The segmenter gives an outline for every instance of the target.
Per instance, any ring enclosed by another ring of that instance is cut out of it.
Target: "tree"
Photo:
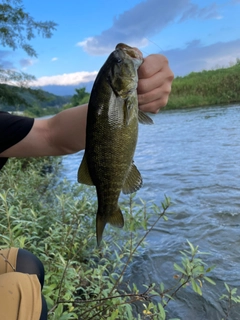
[[[89,101],[90,94],[85,91],[86,90],[83,86],[83,88],[75,89],[76,93],[76,94],[73,95],[71,101],[72,106],[75,106],[86,103]]]
[[[36,21],[25,11],[21,0],[2,0],[0,7],[0,44],[4,47],[8,47],[14,50],[21,48],[30,56],[37,56],[37,54],[33,47],[29,43],[37,34],[46,38],[50,38],[57,24],[51,21],[40,22]],[[34,77],[21,72],[5,69],[0,65],[0,102],[7,104],[18,103],[23,103],[28,105],[28,102],[22,97],[22,93],[26,92],[26,90],[37,97],[43,98],[43,94],[41,94],[40,90],[35,90],[25,87],[29,81],[34,79]],[[8,84],[13,85],[6,90]]]
[[[72,96],[70,102],[64,105],[62,109],[63,110],[67,109],[80,105],[84,104],[89,102],[90,94],[91,93],[86,92],[86,88],[84,86],[83,88],[75,89],[76,93]]]

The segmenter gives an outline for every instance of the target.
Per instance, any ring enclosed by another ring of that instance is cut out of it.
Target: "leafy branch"
[[[8,46],[14,50],[20,47],[30,56],[37,56],[37,53],[29,43],[30,40],[35,37],[35,33],[36,33],[46,38],[50,38],[52,36],[52,32],[56,29],[57,24],[51,21],[47,21],[43,22],[39,21],[35,21],[24,9],[22,5],[22,0],[3,0],[0,6],[0,43],[4,46]]]
[[[235,305],[240,303],[240,296],[237,295],[237,288],[232,288],[226,283],[224,283],[227,294],[223,294],[220,298],[220,300],[224,300],[228,303],[226,311],[224,311],[225,313],[225,318],[221,320],[228,320],[230,316],[232,310]]]

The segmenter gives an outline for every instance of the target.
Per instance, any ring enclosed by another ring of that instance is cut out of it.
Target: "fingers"
[[[168,65],[168,61],[166,57],[160,54],[151,54],[145,58],[143,63],[140,67],[138,71],[139,80],[140,79],[144,79],[149,78],[154,74],[158,72],[162,69],[165,64]]]
[[[159,109],[163,107],[167,104],[170,92],[171,92],[172,77],[169,79],[164,79],[166,80],[161,83],[160,81],[160,86],[150,91],[146,91],[145,93],[139,94],[138,95],[139,108],[143,111],[146,112],[156,113],[160,110]]]
[[[167,104],[170,92],[171,92],[171,86],[174,76],[168,64],[167,58],[163,56],[158,54],[154,54],[147,57],[139,69],[138,74],[139,75],[138,90],[137,88],[138,96],[139,108],[143,111],[147,112],[156,113],[163,107]]]
[[[138,82],[138,93],[139,95],[151,92],[153,90],[158,88],[164,84],[165,80],[163,77],[162,73],[160,71],[150,76],[152,77],[144,78],[140,78]]]

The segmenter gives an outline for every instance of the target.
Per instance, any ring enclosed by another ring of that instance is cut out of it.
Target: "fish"
[[[86,130],[86,141],[84,154],[78,170],[78,182],[83,184],[96,186],[96,190],[98,205],[96,220],[96,226],[97,244],[100,245],[104,229],[107,223],[120,228],[124,227],[124,218],[118,203],[121,191],[125,194],[129,194],[135,192],[141,188],[142,184],[142,177],[133,160],[138,138],[138,122],[145,124],[153,124],[152,119],[146,114],[139,110],[137,95],[138,75],[137,70],[143,62],[142,52],[137,49],[122,43],[118,43],[114,51],[109,56],[101,68],[94,82],[89,101],[88,108]]]

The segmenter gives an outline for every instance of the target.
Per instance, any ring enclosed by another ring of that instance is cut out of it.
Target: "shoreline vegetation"
[[[215,70],[204,70],[200,72],[194,72],[182,77],[176,77],[173,81],[172,88],[167,105],[161,111],[169,110],[208,106],[232,104],[240,102],[240,59],[237,59],[236,62],[232,66],[219,68]],[[77,91],[69,103],[64,106],[61,110],[85,103],[89,101],[90,94],[84,88],[74,90]]]
[[[226,68],[222,67],[215,70],[204,70],[200,72],[194,72],[182,77],[177,77],[173,80],[171,93],[167,104],[161,111],[199,107],[218,105],[226,105],[238,103],[240,102],[240,59],[237,59],[235,64]],[[16,112],[33,117],[39,117],[56,114],[63,110],[89,102],[90,93],[86,92],[86,88],[75,88],[75,95],[66,97],[53,95],[48,92],[43,91],[43,93],[46,97],[45,101],[38,101],[29,95],[24,96],[30,105],[24,107],[23,105],[13,106],[9,107],[5,105],[0,105],[0,110],[7,111]]]
[[[214,70],[204,70],[200,72],[193,72],[183,77],[176,77],[172,84],[172,89],[167,106],[163,109],[166,110],[180,109],[182,108],[207,106],[229,104],[240,102],[240,59],[237,59],[235,64],[227,68],[221,68]]]
[[[95,223],[96,207],[96,200],[95,191],[90,187],[60,179],[61,157],[47,157],[35,159],[9,159],[7,164],[0,173],[0,227],[0,248],[11,247],[25,248],[38,256],[43,263],[46,271],[43,293],[47,301],[49,320],[68,320],[72,319],[85,320],[95,319],[110,320],[181,320],[176,318],[172,319],[166,316],[171,309],[172,302],[182,290],[192,290],[201,297],[205,289],[206,283],[212,285],[216,284],[208,275],[215,268],[207,265],[207,253],[202,253],[188,241],[179,249],[181,258],[176,257],[177,263],[172,262],[168,278],[157,284],[143,283],[140,288],[135,285],[130,275],[136,257],[142,254],[145,246],[147,246],[146,237],[160,221],[167,223],[168,219],[172,219],[173,213],[169,212],[170,201],[167,197],[158,205],[141,201],[137,205],[132,194],[126,202],[121,204],[121,208],[124,214],[125,224],[123,229],[107,227],[101,247],[96,247]],[[235,289],[225,284],[226,289],[222,296],[223,320],[228,320],[233,306],[240,302]]]
[[[141,255],[146,237],[160,219],[168,220],[170,200],[166,197],[160,206],[144,203],[136,204],[132,195],[121,207],[124,213],[125,223],[124,229],[112,228],[107,228],[101,247],[96,247],[95,223],[96,207],[96,197],[93,189],[77,183],[73,185],[67,180],[59,181],[59,171],[61,167],[60,158],[47,157],[36,159],[9,159],[8,163],[0,173],[0,230],[0,248],[11,247],[25,248],[38,256],[43,263],[46,271],[43,293],[47,301],[49,320],[62,320],[75,319],[88,320],[92,319],[121,320],[127,319],[132,320],[165,320],[168,305],[179,290],[189,284],[196,293],[202,296],[202,289],[198,282],[199,279],[215,284],[207,275],[212,271],[213,267],[206,267],[198,252],[198,248],[189,243],[182,248],[184,253],[181,264],[174,264],[171,271],[172,277],[177,274],[174,285],[145,283],[141,289],[133,283],[134,279],[125,280],[134,258]],[[149,218],[156,220],[151,224]]]

